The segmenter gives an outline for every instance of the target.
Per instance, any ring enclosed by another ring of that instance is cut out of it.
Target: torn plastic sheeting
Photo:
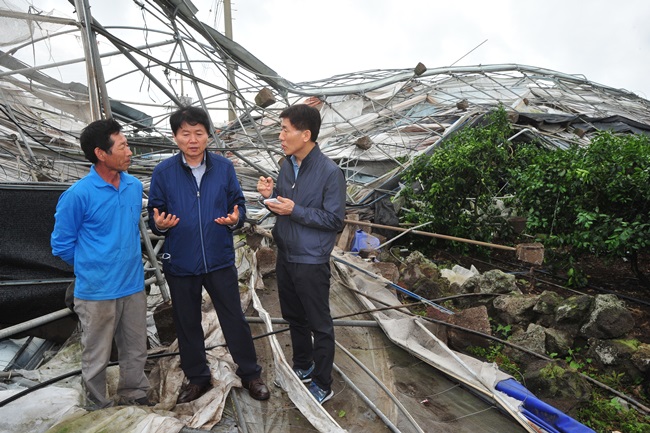
[[[415,322],[422,319],[406,315],[396,309],[371,313],[391,341],[410,352],[430,365],[438,369],[466,386],[487,397],[492,399],[498,404],[528,431],[533,432],[525,416],[519,411],[520,402],[496,390],[494,384],[511,377],[492,365],[453,351],[450,349],[423,325],[420,326]],[[357,273],[351,281],[353,285],[363,287],[363,291],[375,298],[379,292],[386,292],[385,287],[379,286],[365,274]],[[368,308],[372,308],[373,304],[363,295],[358,295],[359,300]],[[363,260],[357,259],[351,269],[368,265]],[[400,305],[399,300],[391,293],[392,299],[389,305]],[[348,268],[344,268],[335,261],[342,272],[348,272]]]
[[[51,386],[38,390],[0,408],[0,426],[7,425],[7,429],[0,430],[15,433],[52,433],[66,431],[79,431],[111,433],[176,433],[184,426],[209,429],[218,423],[222,415],[228,393],[233,386],[241,386],[240,380],[235,373],[236,366],[225,347],[217,347],[208,351],[208,356],[214,387],[197,401],[176,406],[175,402],[184,379],[178,355],[161,359],[149,375],[152,391],[157,396],[151,399],[160,402],[154,407],[115,407],[88,412],[83,408],[85,401],[79,375],[60,383],[70,387],[61,392],[61,387]],[[81,348],[78,334],[73,334],[56,356],[37,370],[24,370],[24,377],[43,382],[79,368]],[[206,347],[217,346],[225,341],[209,296],[204,292],[202,323],[206,340]],[[115,396],[120,368],[112,366],[107,368],[107,385],[109,397]],[[250,291],[246,290],[241,294],[243,308],[250,303]],[[174,353],[178,348],[175,341],[167,350]],[[25,411],[22,407],[34,407],[33,411]],[[8,398],[12,393],[3,390],[0,396],[6,393]],[[104,426],[98,431],[96,426]],[[17,388],[17,392],[24,388]]]
[[[49,429],[46,433],[82,432],[87,433],[107,433],[111,432],[130,433],[177,433],[184,427],[181,422],[169,416],[162,416],[148,408],[133,406],[119,406],[85,413],[81,416],[66,418],[61,422]]]
[[[270,335],[268,339],[272,349],[275,369],[275,381],[288,395],[291,400],[301,412],[319,432],[328,433],[347,433],[313,397],[301,381],[297,377],[288,363],[281,347],[275,335]],[[252,295],[253,306],[263,320],[267,332],[272,332],[273,329],[270,316],[261,303],[255,292],[253,290]],[[249,283],[250,287],[255,287],[258,275],[253,272]],[[250,254],[249,259],[252,268],[256,268],[256,260],[254,254]]]

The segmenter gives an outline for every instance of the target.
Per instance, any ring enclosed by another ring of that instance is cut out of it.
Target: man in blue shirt
[[[139,227],[142,205],[142,184],[138,179],[126,173],[131,161],[132,153],[119,123],[112,119],[93,121],[81,132],[80,143],[86,157],[92,164],[90,173],[75,183],[60,196],[56,209],[54,229],[51,238],[52,253],[75,268],[74,310],[78,315],[82,330],[82,377],[91,408],[102,408],[114,405],[106,392],[106,368],[109,363],[113,339],[117,344],[120,372],[116,400],[118,404],[152,405],[147,398],[149,383],[144,371],[147,356],[146,299]]]

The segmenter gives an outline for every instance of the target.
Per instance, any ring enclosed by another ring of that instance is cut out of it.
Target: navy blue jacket
[[[285,216],[278,215],[272,233],[280,254],[290,263],[317,264],[327,263],[335,244],[337,233],[344,227],[346,191],[346,183],[342,170],[331,160],[321,152],[317,144],[302,161],[296,179],[294,175],[293,165],[290,159],[286,158],[281,168],[273,195],[289,198],[296,203],[291,215]]]
[[[235,259],[232,231],[229,227],[218,224],[213,220],[233,212],[234,205],[238,205],[240,215],[238,224],[234,229],[243,225],[246,213],[244,196],[242,192],[231,161],[214,153],[206,152],[206,170],[199,189],[191,170],[183,161],[181,152],[157,165],[152,174],[148,201],[149,225],[153,232],[166,237],[163,247],[163,271],[171,275],[180,276],[198,275],[234,265]],[[156,228],[153,216],[153,207],[162,212],[176,215],[179,219],[179,224],[162,233]]]

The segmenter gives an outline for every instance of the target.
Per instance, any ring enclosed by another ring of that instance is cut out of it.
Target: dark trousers
[[[201,321],[202,288],[204,287],[211,298],[229,350],[234,361],[238,366],[236,373],[245,382],[260,377],[262,368],[257,364],[256,353],[250,328],[242,312],[236,267],[232,266],[205,274],[194,276],[165,276],[169,285],[172,302],[174,322],[178,339],[182,370],[190,383],[201,384],[209,382],[211,378],[205,350],[205,339]]]
[[[282,317],[289,322],[293,353],[293,368],[308,369],[314,361],[315,367],[312,377],[315,383],[325,390],[331,390],[335,345],[333,321],[330,314],[329,297],[331,272],[329,263],[319,264],[311,264],[289,263],[278,254],[276,269],[276,273]]]

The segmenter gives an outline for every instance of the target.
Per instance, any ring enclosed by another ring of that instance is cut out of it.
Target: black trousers
[[[277,258],[276,273],[280,304],[283,318],[289,322],[293,353],[293,368],[308,369],[314,361],[315,367],[312,377],[314,382],[323,389],[331,390],[332,374],[335,350],[335,341],[333,321],[331,316],[329,302],[330,280],[331,271],[329,263],[319,264],[304,264],[287,262],[280,253]]]
[[[205,350],[205,339],[201,321],[202,288],[204,287],[211,298],[229,350],[234,361],[238,366],[236,373],[242,380],[247,381],[260,377],[262,368],[257,364],[256,353],[249,325],[246,321],[241,306],[237,270],[234,266],[199,275],[182,277],[166,275],[171,294],[174,322],[178,339],[182,370],[190,383],[201,384],[209,382],[211,378]]]

